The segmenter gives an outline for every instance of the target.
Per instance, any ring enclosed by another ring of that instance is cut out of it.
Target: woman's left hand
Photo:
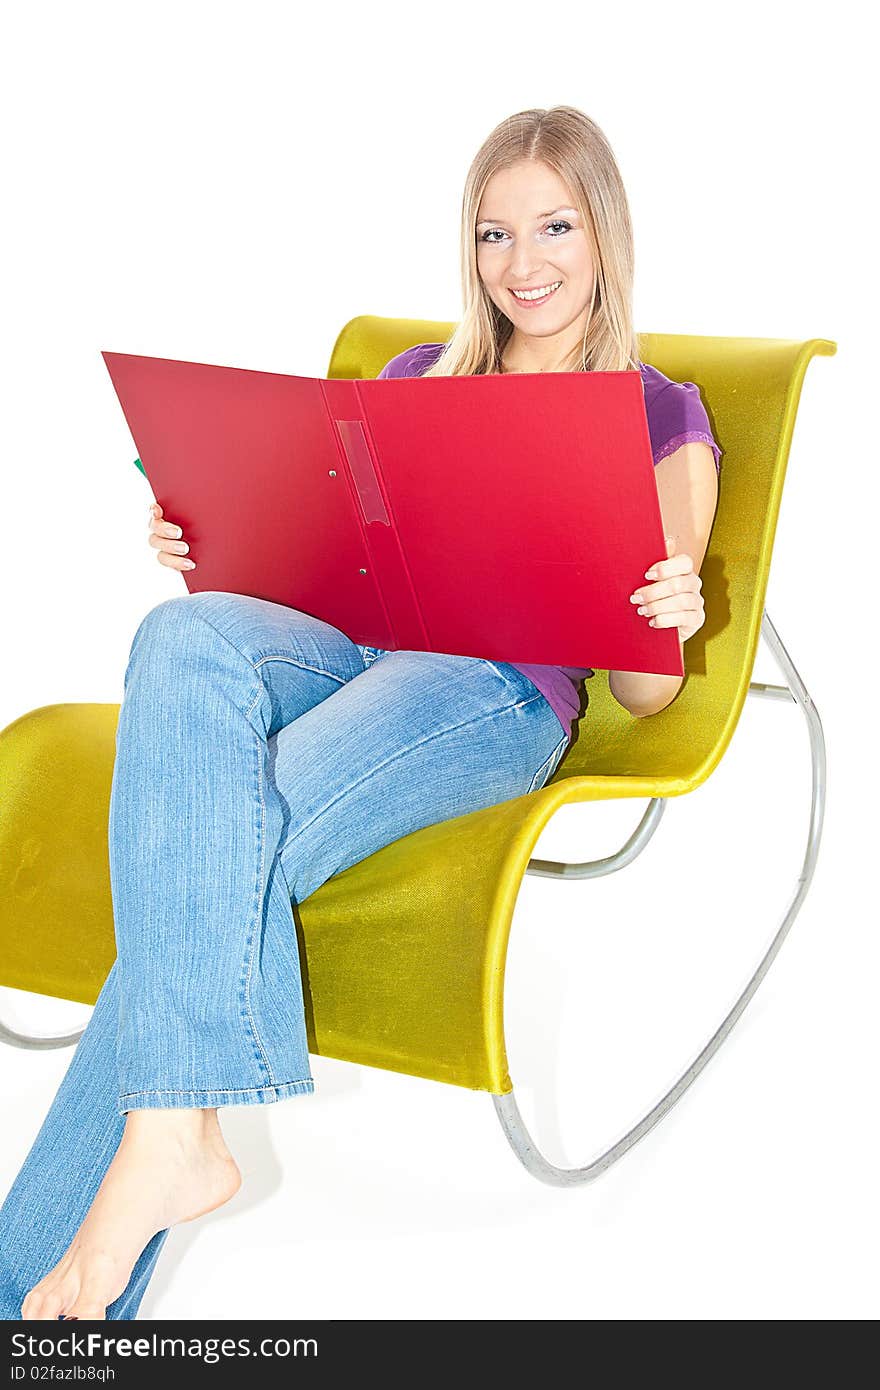
[[[694,571],[693,560],[687,554],[675,555],[675,538],[666,536],[667,557],[650,566],[646,575],[652,582],[643,583],[632,594],[630,600],[652,627],[676,627],[681,644],[694,634],[706,622],[700,575]]]

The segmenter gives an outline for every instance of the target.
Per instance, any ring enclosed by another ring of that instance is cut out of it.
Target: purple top
[[[713,437],[698,386],[691,382],[674,382],[649,364],[640,364],[654,465],[688,441],[705,441],[711,446],[719,473],[721,451]],[[580,714],[580,681],[596,674],[592,669],[539,664],[510,663],[527,677],[545,697],[557,715],[564,732],[571,738],[573,724]],[[396,355],[383,368],[378,375],[381,379],[419,376],[435,363],[445,347],[445,343],[425,343],[416,345]]]

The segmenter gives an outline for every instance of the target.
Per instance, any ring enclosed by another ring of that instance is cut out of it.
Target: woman
[[[543,787],[567,749],[588,671],[365,646],[304,613],[252,597],[211,591],[169,599],[148,612],[133,638],[119,720],[109,819],[110,866],[118,955],[52,1106],[0,1214],[0,1312],[7,1319],[133,1319],[169,1228],[228,1202],[242,1182],[217,1118],[224,1105],[262,1104],[312,1091],[292,902],[302,902],[329,877],[412,831]],[[464,315],[448,344],[421,344],[386,363],[381,376],[638,369],[642,376],[668,553],[633,579],[632,602],[650,625],[675,628],[684,643],[705,621],[699,574],[717,504],[718,451],[696,385],[670,381],[640,361],[632,320],[633,242],[627,201],[615,159],[601,130],[581,112],[564,106],[518,113],[494,130],[475,157],[464,193],[462,228]],[[679,677],[612,671],[613,696],[636,718],[663,710],[681,687]],[[180,528],[152,507],[149,540],[165,567],[195,567]]]

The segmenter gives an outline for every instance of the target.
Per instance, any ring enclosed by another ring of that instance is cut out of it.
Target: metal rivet
[[[329,470],[329,476],[333,477],[337,476],[336,470]]]

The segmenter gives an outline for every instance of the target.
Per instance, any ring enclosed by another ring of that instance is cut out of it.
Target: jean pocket
[[[388,649],[384,649],[376,647],[362,646],[360,650],[365,670],[367,670],[378,660],[382,657],[388,654]]]
[[[562,739],[554,750],[536,772],[528,789],[529,793],[543,788],[555,772],[569,743],[569,735],[563,735]]]
[[[512,663],[481,658],[477,660],[484,666],[489,668],[504,681],[520,702],[526,703],[543,694],[537,685]]]

